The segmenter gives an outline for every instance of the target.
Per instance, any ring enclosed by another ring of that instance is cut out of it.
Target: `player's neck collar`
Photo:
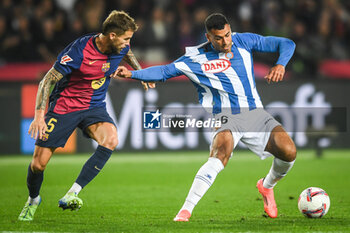
[[[96,40],[99,36],[101,33],[97,34],[92,38],[92,40],[93,44],[96,50],[100,53],[104,55],[107,55],[105,54],[98,48]]]

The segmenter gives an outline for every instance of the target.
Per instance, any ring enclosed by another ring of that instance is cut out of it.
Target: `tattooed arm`
[[[142,69],[142,68],[136,58],[131,50],[131,48],[126,55],[127,56],[124,56],[123,60],[127,62],[134,70],[138,70]],[[148,86],[150,88],[155,88],[155,82],[148,82],[148,83],[141,81],[141,83],[146,91],[148,90]]]
[[[44,119],[45,111],[50,92],[50,90],[51,86],[58,82],[61,78],[62,80],[63,75],[54,68],[51,68],[41,81],[39,84],[38,90],[36,98],[35,116],[34,119],[31,124],[27,133],[32,135],[30,136],[35,139],[37,139],[38,135],[40,140],[41,139],[47,129],[47,126]]]
[[[135,70],[139,70],[142,69],[142,68],[136,58],[131,50],[131,48],[126,55],[125,55],[123,59]]]

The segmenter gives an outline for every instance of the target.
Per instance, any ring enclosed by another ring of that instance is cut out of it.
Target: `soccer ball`
[[[298,207],[301,213],[305,216],[311,218],[320,218],[325,215],[326,215],[330,207],[330,199],[328,195],[323,189],[315,187],[310,187],[306,189],[300,194],[298,201]]]

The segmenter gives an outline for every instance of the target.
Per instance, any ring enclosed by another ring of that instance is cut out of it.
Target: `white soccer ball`
[[[320,218],[325,215],[326,215],[330,207],[330,199],[328,195],[323,189],[316,187],[310,187],[306,189],[300,194],[298,201],[298,207],[301,213],[305,216],[311,218]]]

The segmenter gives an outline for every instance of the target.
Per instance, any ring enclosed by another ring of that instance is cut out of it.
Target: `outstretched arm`
[[[139,63],[130,48],[128,52],[124,57],[123,60],[125,60],[134,70],[138,70],[142,69]],[[147,88],[155,88],[155,83],[153,82],[146,83],[142,81],[141,82],[141,83],[146,91],[149,89]]]
[[[134,71],[129,71],[126,67],[120,66],[117,70],[112,76],[113,77],[131,78],[134,79],[148,82],[163,81],[164,81],[170,78],[178,76],[184,74],[179,70],[177,69],[173,63],[170,63],[172,64],[150,67],[142,70]]]
[[[31,124],[28,131],[28,135],[30,133],[32,138],[37,139],[37,138],[39,134],[39,139],[42,139],[42,137],[47,129],[47,126],[44,119],[45,111],[50,92],[50,90],[51,86],[58,82],[61,78],[62,80],[63,75],[54,68],[51,68],[41,81],[39,84],[38,90],[36,98],[35,116],[34,119]]]

